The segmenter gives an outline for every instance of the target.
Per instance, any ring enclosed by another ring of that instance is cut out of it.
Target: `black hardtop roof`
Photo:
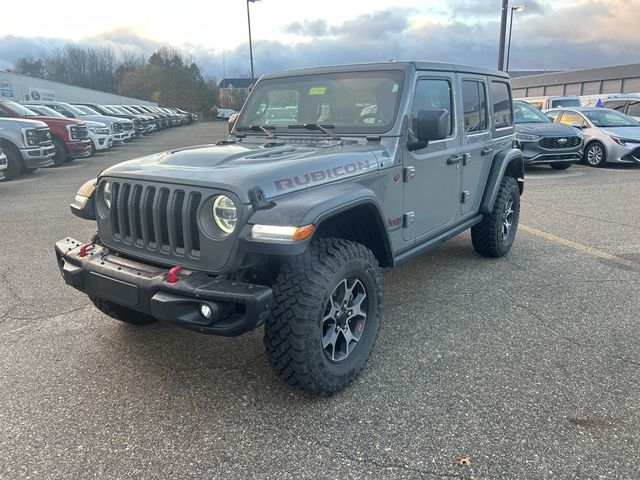
[[[352,72],[378,70],[399,70],[440,71],[485,75],[493,76],[508,79],[509,77],[507,73],[494,69],[442,62],[412,61],[390,61],[386,62],[378,62],[315,67],[266,74],[261,77],[263,79],[318,74],[341,72]]]

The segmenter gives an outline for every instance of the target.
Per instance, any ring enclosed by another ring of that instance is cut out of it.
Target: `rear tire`
[[[53,158],[54,161],[52,166],[56,167],[60,166],[66,163],[68,156],[67,150],[65,145],[63,141],[58,138],[54,137],[52,141],[55,147],[55,154]]]
[[[157,322],[155,318],[109,301],[90,296],[89,298],[98,309],[105,314],[119,321],[133,325],[141,326],[144,325]]]
[[[551,164],[551,168],[555,170],[565,170],[569,168],[573,164],[569,163],[563,163],[553,163]]]
[[[520,205],[520,191],[516,179],[507,175],[502,180],[492,212],[484,215],[483,220],[472,228],[471,233],[473,247],[477,253],[484,256],[495,258],[504,256],[510,250],[516,235],[519,217]]]
[[[372,252],[361,244],[335,238],[324,238],[313,241],[305,253],[293,258],[283,265],[273,287],[275,305],[265,327],[264,341],[270,365],[281,379],[290,385],[314,395],[329,396],[347,387],[357,376],[364,366],[373,348],[378,332],[382,299],[381,278],[377,261]]]
[[[13,180],[19,176],[24,170],[24,165],[23,161],[19,152],[15,147],[11,146],[4,146],[4,152],[7,158],[7,167],[2,173],[4,177],[0,181],[9,181]]]

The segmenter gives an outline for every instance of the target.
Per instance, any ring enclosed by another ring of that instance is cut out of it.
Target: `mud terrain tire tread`
[[[487,257],[496,258],[504,256],[511,248],[517,229],[519,217],[520,203],[520,194],[516,179],[510,176],[505,176],[501,181],[499,191],[491,214],[485,214],[482,221],[471,229],[472,245],[476,252],[483,256]],[[502,238],[502,215],[508,198],[512,193],[514,196],[515,221],[513,225],[514,231],[510,237],[510,241],[505,242]]]
[[[295,257],[283,265],[273,287],[275,304],[270,317],[266,322],[264,340],[269,364],[283,381],[292,386],[317,396],[329,396],[345,388],[356,378],[364,366],[375,343],[379,326],[382,297],[381,277],[377,260],[371,251],[361,244],[336,238],[322,238],[313,241],[305,253]],[[346,265],[360,264],[360,273],[366,272],[369,284],[368,295],[372,304],[367,320],[365,335],[353,352],[344,371],[337,373],[328,362],[321,347],[321,320],[328,296],[332,293],[336,276],[344,275]]]

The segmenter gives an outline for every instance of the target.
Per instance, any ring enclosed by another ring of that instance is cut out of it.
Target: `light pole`
[[[247,18],[248,23],[249,45],[250,52],[251,72],[251,78],[255,78],[254,73],[253,55],[252,48],[251,28],[250,13],[249,3],[254,3],[260,0],[247,0]]]
[[[501,18],[500,35],[499,41],[498,64],[498,70],[502,71],[504,68],[505,36],[506,32],[506,27],[508,10],[508,6],[509,0],[502,0]]]
[[[522,11],[527,7],[522,5],[521,5],[511,7],[510,21],[509,28],[509,33],[507,53],[506,68],[505,70],[508,74],[509,68],[510,52],[511,46],[512,26],[513,22],[513,18],[514,12],[518,12]]]

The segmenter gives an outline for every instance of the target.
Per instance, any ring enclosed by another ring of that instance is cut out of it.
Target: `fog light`
[[[208,305],[203,303],[201,303],[199,309],[201,316],[208,320],[211,320],[213,316],[212,308]]]

